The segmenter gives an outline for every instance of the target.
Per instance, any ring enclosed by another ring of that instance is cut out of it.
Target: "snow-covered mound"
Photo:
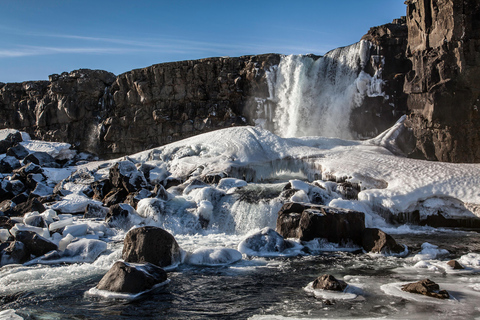
[[[282,138],[266,130],[256,127],[233,127],[204,134],[132,155],[126,158],[137,163],[161,163],[166,171],[166,175],[183,179],[194,176],[218,175],[243,179],[249,182],[266,181],[286,176],[302,176],[310,181],[330,178],[344,179],[361,186],[356,203],[336,201],[331,204],[363,211],[387,210],[392,213],[411,212],[418,210],[423,217],[433,214],[442,208],[450,208],[443,211],[444,216],[453,218],[480,215],[480,194],[477,187],[480,183],[480,164],[459,164],[424,161],[396,156],[386,148],[392,145],[392,141],[401,125],[400,121],[396,126],[374,139],[365,141],[353,141],[322,137]],[[98,168],[104,161],[85,165],[90,169]]]

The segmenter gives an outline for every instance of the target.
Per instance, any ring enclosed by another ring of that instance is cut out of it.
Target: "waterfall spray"
[[[351,109],[360,106],[365,96],[375,96],[382,95],[381,69],[373,77],[363,71],[370,58],[371,43],[367,41],[361,41],[350,46],[336,49],[316,60],[309,56],[293,55],[283,57],[277,68],[272,68],[267,76],[270,93],[270,98],[276,105],[272,121],[274,133],[284,137],[317,136],[337,137],[347,139],[354,138],[349,128]]]

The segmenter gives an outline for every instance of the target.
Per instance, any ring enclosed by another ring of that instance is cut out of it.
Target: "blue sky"
[[[311,0],[242,1],[174,0],[164,1],[40,0],[0,0],[0,82],[19,82],[29,80],[46,80],[49,74],[75,70],[80,68],[103,69],[117,74],[158,63],[216,56],[236,56],[266,53],[299,54],[312,53],[320,55],[334,48],[351,44],[359,40],[371,27],[387,23],[405,14],[404,0],[339,0],[335,1]]]

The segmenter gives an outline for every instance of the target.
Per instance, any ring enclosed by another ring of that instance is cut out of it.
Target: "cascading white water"
[[[324,56],[316,60],[308,56],[298,55],[292,55],[283,57],[278,67],[271,69],[267,76],[270,92],[270,99],[276,103],[275,112],[272,121],[274,125],[274,133],[283,137],[317,136],[336,137],[347,139],[355,138],[349,130],[350,113],[352,109],[360,105],[366,95],[371,96],[382,95],[381,66],[373,77],[366,73],[364,69],[370,57],[371,42],[361,41],[347,47],[339,48],[329,52]]]

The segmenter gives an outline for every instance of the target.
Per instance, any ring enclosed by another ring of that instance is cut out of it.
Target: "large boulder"
[[[294,237],[306,242],[318,238],[324,238],[333,243],[346,243],[350,241],[357,245],[361,245],[363,232],[365,228],[364,217],[364,213],[351,210],[335,208],[319,205],[314,205],[299,203],[287,203],[283,205],[278,214],[277,223],[277,232],[285,238]]]
[[[124,262],[143,263],[149,262],[158,266],[163,267],[169,266],[178,262],[181,260],[181,253],[180,248],[175,239],[171,234],[161,228],[150,226],[146,226],[130,230],[125,237],[124,241],[123,256]]]
[[[404,285],[401,289],[404,291],[417,294],[420,294],[440,299],[449,299],[449,293],[445,290],[440,290],[439,285],[432,281],[428,279],[424,279],[417,282]]]
[[[348,285],[347,284],[347,283],[341,280],[336,279],[333,275],[327,274],[325,274],[315,279],[312,285],[313,289],[318,289],[336,291],[344,291]]]
[[[142,292],[151,289],[156,285],[165,282],[167,279],[167,274],[163,269],[153,264],[149,263],[141,265],[137,265],[126,263],[121,261],[117,261],[104,276],[97,285],[96,289],[122,293],[129,293],[133,294]]]
[[[381,230],[376,228],[364,228],[362,240],[362,245],[365,251],[369,252],[387,254],[398,254],[404,252],[405,248],[397,243],[392,237]]]

